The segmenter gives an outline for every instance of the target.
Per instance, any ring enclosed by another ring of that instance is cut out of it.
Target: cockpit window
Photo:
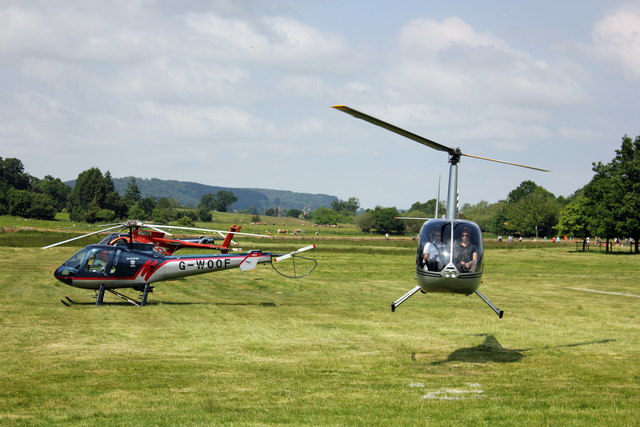
[[[78,252],[65,262],[64,265],[73,268],[77,269],[81,266],[89,251],[89,249],[88,248],[84,248]]]
[[[460,273],[482,272],[483,247],[481,230],[474,223],[466,221],[429,220],[422,228],[420,234],[417,257],[417,267],[427,271],[442,271],[448,264],[453,264]]]
[[[109,253],[111,252],[101,248],[95,248],[91,250],[84,268],[87,271],[97,273],[105,273],[109,259]]]

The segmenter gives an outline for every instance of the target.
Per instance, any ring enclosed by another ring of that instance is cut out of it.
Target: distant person
[[[470,229],[465,227],[462,231],[461,238],[455,242],[454,251],[456,262],[456,266],[460,272],[474,272],[476,268],[478,260],[478,247],[471,242]]]

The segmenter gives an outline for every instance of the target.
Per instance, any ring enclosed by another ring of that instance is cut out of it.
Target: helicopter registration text
[[[231,260],[227,258],[228,259],[219,259],[215,260],[211,259],[207,260],[195,260],[191,262],[180,261],[178,264],[179,270],[185,270],[189,267],[194,267],[194,266],[198,269],[205,269],[203,268],[211,269],[218,268],[216,269],[224,268],[228,268],[231,263]]]

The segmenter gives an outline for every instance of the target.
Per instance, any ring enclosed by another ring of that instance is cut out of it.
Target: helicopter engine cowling
[[[454,293],[469,295],[477,290],[481,282],[483,267],[483,243],[481,230],[478,225],[470,221],[457,219],[455,220],[431,219],[423,224],[419,235],[416,260],[416,279],[424,292],[431,292]]]

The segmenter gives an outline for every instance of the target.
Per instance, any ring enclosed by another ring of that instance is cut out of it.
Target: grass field
[[[322,240],[315,255],[320,264],[312,275],[298,280],[284,279],[265,265],[247,273],[235,270],[157,284],[148,307],[136,308],[106,296],[107,306],[93,307],[93,292],[66,287],[51,277],[54,269],[77,249],[63,246],[44,251],[37,248],[0,247],[0,425],[275,425],[637,425],[640,402],[640,257],[626,254],[574,253],[570,246],[549,246],[512,250],[487,249],[483,293],[507,313],[501,321],[477,296],[416,295],[391,314],[389,303],[414,286],[413,273],[414,248],[411,240]],[[281,252],[305,245],[308,241],[256,240],[242,246]],[[65,307],[58,301],[65,296],[88,304]]]

